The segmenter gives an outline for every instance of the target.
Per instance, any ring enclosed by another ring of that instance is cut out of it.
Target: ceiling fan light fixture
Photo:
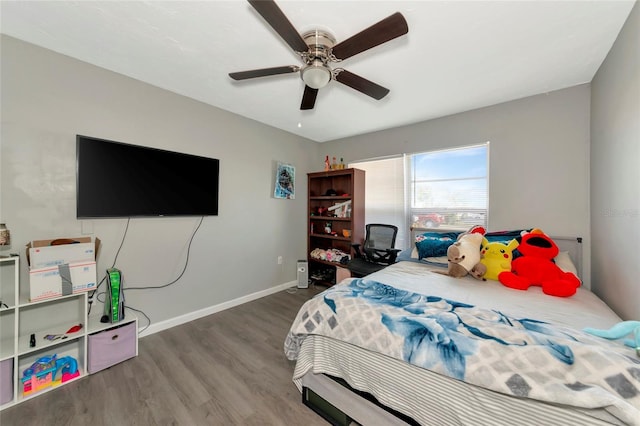
[[[330,82],[331,78],[331,71],[321,60],[317,60],[312,63],[304,68],[301,72],[301,77],[305,84],[311,88],[315,89],[319,89],[324,87]]]
[[[247,0],[255,10],[295,53],[305,65],[301,68],[297,66],[283,66],[228,73],[231,79],[242,80],[260,77],[298,72],[305,85],[300,110],[313,110],[319,89],[324,88],[332,79],[377,100],[381,99],[389,93],[388,89],[341,68],[333,69],[328,66],[329,63],[339,62],[408,33],[408,24],[400,12],[395,13],[337,44],[334,36],[327,30],[315,28],[300,34],[278,6],[275,0]]]

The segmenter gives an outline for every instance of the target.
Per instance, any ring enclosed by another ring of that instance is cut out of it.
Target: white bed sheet
[[[550,296],[543,293],[540,287],[534,286],[524,291],[507,288],[497,281],[479,281],[469,276],[457,279],[431,272],[435,267],[414,262],[399,262],[369,276],[367,278],[402,289],[418,293],[441,297],[489,309],[498,309],[506,315],[517,317],[525,317],[559,324],[579,329],[586,327],[601,328],[608,328],[622,320],[608,306],[595,295],[585,288],[578,288],[575,295],[567,298]]]

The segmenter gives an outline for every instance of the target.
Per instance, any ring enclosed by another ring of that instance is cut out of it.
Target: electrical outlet
[[[283,258],[282,256],[278,256],[277,260],[277,264],[280,265],[284,264],[283,263]]]

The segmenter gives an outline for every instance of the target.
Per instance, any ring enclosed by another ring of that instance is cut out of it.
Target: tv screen
[[[139,146],[78,135],[76,145],[77,218],[142,217],[167,216],[201,216],[218,214],[219,160],[210,158]]]

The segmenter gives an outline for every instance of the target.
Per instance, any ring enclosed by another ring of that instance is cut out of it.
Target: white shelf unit
[[[21,289],[19,283],[19,256],[0,258],[0,299],[7,307],[3,306],[0,312],[0,362],[12,363],[12,373],[10,378],[3,374],[0,379],[6,387],[6,380],[11,380],[13,388],[12,398],[0,406],[1,410],[58,388],[88,375],[87,359],[89,335],[134,322],[137,331],[137,316],[130,316],[116,324],[100,322],[101,312],[88,318],[86,292],[33,302],[28,301],[28,289]],[[77,361],[79,376],[57,386],[46,388],[25,397],[23,392],[21,379],[24,371],[40,358],[56,354],[58,358],[69,356]],[[63,334],[73,326],[79,324],[83,325],[80,330],[52,341],[45,339],[46,335]],[[35,346],[30,346],[31,334],[35,335]],[[135,353],[137,356],[137,338],[135,344]]]

